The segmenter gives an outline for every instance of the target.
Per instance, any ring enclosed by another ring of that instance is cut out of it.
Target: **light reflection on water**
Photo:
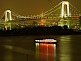
[[[46,61],[56,61],[56,57],[55,59],[56,55],[56,44],[47,44],[38,43],[34,44],[36,45],[36,58],[41,61],[45,60]]]
[[[76,35],[78,36],[74,35],[63,35],[65,36],[61,35],[63,36],[50,36],[51,39],[51,37],[56,39],[58,42],[58,40],[60,41],[56,44],[58,45],[52,44],[42,44],[36,43],[34,46],[34,42],[35,38],[49,38],[49,36],[45,36],[47,37],[43,36],[42,37],[40,36],[17,36],[13,37],[15,36],[9,37],[11,36],[5,37],[0,37],[0,61],[81,61],[81,35]],[[4,46],[1,46],[2,45]]]
[[[59,44],[58,49],[60,54],[58,54],[59,60],[62,61],[71,61],[71,58],[72,54],[71,56],[72,51],[71,44],[71,36],[61,36],[60,39],[60,46]]]
[[[60,41],[66,41],[64,42],[68,41],[71,41],[71,36],[61,36],[60,39]]]
[[[12,51],[9,51],[13,49],[13,47],[11,46],[5,45],[1,45],[7,49],[3,49],[5,50],[5,52],[3,51],[5,55],[4,55],[3,59],[5,59],[0,61],[13,61],[13,57],[11,56],[13,56]],[[10,50],[7,50],[8,49]]]

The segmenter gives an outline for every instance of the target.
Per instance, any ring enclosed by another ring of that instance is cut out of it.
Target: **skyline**
[[[0,5],[1,9],[0,10],[0,17],[3,15],[4,11],[8,9],[20,15],[26,16],[30,15],[34,15],[35,14],[36,15],[41,13],[41,11],[45,11],[44,12],[50,9],[62,1],[63,0],[56,0],[58,1],[52,0],[45,0],[44,1],[42,0],[37,1],[39,0],[33,0],[35,1],[31,0],[25,1],[27,0],[20,1],[16,0],[18,1],[14,0],[15,1],[10,0],[6,0],[8,1],[4,0],[1,0]],[[72,0],[74,1],[69,1],[72,5],[76,7],[79,11],[81,11],[81,7],[80,9],[81,3],[80,5],[81,0],[75,1],[77,0]],[[77,5],[76,6],[76,4],[77,4]]]

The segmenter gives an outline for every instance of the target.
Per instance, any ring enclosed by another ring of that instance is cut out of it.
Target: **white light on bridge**
[[[12,20],[11,15],[11,11],[10,10],[6,10],[5,13],[5,21],[7,21]],[[8,18],[7,14],[8,15],[9,12],[9,18]]]
[[[62,17],[66,17],[64,11],[64,5],[67,5],[67,14],[69,17],[69,2],[67,1],[62,1],[62,11],[61,12],[62,16],[60,17],[64,18]]]

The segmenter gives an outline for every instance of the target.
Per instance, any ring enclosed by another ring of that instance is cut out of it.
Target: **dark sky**
[[[2,16],[5,10],[9,9],[14,12],[16,13],[24,16],[32,15],[36,14],[34,15],[39,14],[40,14],[42,10],[43,12],[44,10],[44,12],[52,8],[56,5],[62,1],[63,0],[0,0],[0,18]],[[81,0],[69,0],[70,3],[77,8],[79,8],[77,9],[81,11]]]

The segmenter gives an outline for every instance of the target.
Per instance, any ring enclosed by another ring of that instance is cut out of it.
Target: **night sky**
[[[62,1],[63,0],[0,0],[0,18],[2,16],[5,10],[9,9],[14,12],[20,15],[26,16],[30,15],[34,15],[35,14],[36,15],[41,13],[41,11],[45,11],[44,12],[52,8],[56,5]],[[81,11],[81,0],[69,0],[70,3],[77,8],[78,8],[79,11]]]

